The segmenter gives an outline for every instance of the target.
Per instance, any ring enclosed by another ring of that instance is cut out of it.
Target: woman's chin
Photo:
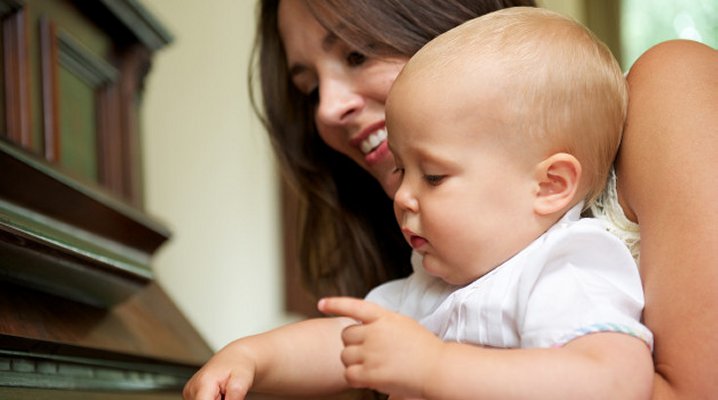
[[[392,200],[395,194],[398,189],[401,182],[400,178],[400,174],[396,173],[392,170],[384,175],[384,176],[378,179],[381,185],[385,192]]]

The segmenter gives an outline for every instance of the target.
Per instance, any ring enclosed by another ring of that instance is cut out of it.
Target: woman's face
[[[386,143],[385,114],[385,102],[391,85],[408,58],[400,57],[389,60],[368,58],[351,48],[321,26],[311,13],[304,1],[292,0],[283,0],[279,2],[278,27],[287,55],[287,62],[292,80],[296,87],[316,102],[315,121],[320,135],[327,145],[350,158],[376,178],[389,196],[393,196],[398,184],[394,161]]]

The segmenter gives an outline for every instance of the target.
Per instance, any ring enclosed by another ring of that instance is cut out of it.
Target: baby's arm
[[[618,333],[594,333],[574,340],[560,348],[536,349],[488,349],[453,343],[447,343],[440,363],[448,368],[440,368],[427,398],[460,399],[473,397],[511,399],[585,399],[589,398],[606,399],[647,399],[651,397],[653,374],[653,368],[650,351],[644,342],[631,336]]]
[[[363,323],[344,330],[343,339],[346,347],[342,354],[342,362],[346,365],[346,379],[353,387],[368,387],[400,397],[420,397],[428,399],[526,399],[543,399],[610,398],[633,399],[648,398],[651,394],[653,371],[650,351],[643,341],[627,335],[615,333],[600,333],[587,335],[572,341],[560,348],[544,349],[491,349],[463,344],[443,342],[411,319],[385,310],[374,304],[355,299],[343,298],[331,298],[320,301],[320,310],[327,313],[349,316]]]
[[[290,324],[262,334],[239,339],[229,344],[213,356],[186,384],[183,393],[185,399],[204,400],[213,400],[221,398],[228,400],[242,400],[250,390],[263,393],[301,395],[312,395],[336,393],[349,387],[343,377],[343,368],[339,356],[343,346],[340,337],[343,328],[355,322],[347,318],[320,318]]]

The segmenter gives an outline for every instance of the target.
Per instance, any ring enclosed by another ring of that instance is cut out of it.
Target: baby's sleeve
[[[547,243],[548,251],[544,253],[546,258],[537,268],[527,272],[520,283],[518,311],[520,315],[518,320],[522,347],[559,347],[578,337],[595,332],[614,332],[626,334],[639,338],[652,348],[653,339],[651,333],[641,322],[644,298],[638,269],[629,251],[618,238],[590,224],[581,224],[552,236]]]

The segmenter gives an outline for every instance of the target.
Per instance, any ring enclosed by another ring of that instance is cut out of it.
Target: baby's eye
[[[424,178],[429,184],[434,186],[438,185],[443,181],[446,176],[447,175],[425,175]]]
[[[402,167],[396,167],[393,171],[393,173],[397,173],[403,176],[405,169]]]
[[[359,52],[355,51],[351,51],[347,56],[346,58],[347,62],[350,66],[359,66],[361,65],[366,61],[367,57],[363,54]]]

